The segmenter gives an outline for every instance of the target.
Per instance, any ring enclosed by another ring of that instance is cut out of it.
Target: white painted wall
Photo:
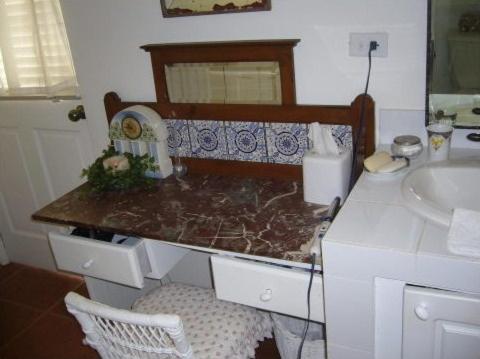
[[[62,7],[81,91],[90,127],[96,138],[97,152],[107,143],[107,128],[103,100],[104,93],[114,90],[125,100],[140,100],[153,101],[155,97],[150,58],[139,46],[150,43],[289,38],[302,39],[295,50],[297,101],[303,104],[346,104],[363,91],[366,75],[367,59],[348,57],[348,40],[350,32],[375,32],[380,31],[389,33],[389,57],[374,59],[370,91],[377,104],[377,109],[424,110],[425,82],[426,0],[272,0],[272,11],[251,13],[175,18],[166,19],[162,17],[159,0],[62,0]]]

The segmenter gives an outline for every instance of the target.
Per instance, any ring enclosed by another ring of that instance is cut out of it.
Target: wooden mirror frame
[[[204,63],[227,62],[261,62],[270,61],[279,63],[282,98],[283,105],[296,103],[295,90],[295,83],[293,53],[293,49],[300,40],[294,39],[287,40],[272,40],[248,41],[193,43],[163,44],[153,44],[141,46],[142,49],[150,53],[154,78],[157,101],[159,103],[170,103],[167,86],[165,70],[165,66],[177,63]]]

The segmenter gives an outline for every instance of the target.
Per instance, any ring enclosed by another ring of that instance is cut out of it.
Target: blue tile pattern
[[[265,135],[265,130],[262,123],[254,122],[226,122],[225,125],[227,140],[228,154],[228,158],[232,160],[250,161],[259,162],[267,162],[267,155]]]
[[[335,125],[333,126],[332,127],[332,133],[335,140],[338,146],[342,146],[346,149],[352,149],[352,128],[351,126],[339,125]]]
[[[183,157],[187,157],[191,155],[191,150],[189,130],[188,121],[179,119],[168,119],[167,122],[167,127],[169,134],[167,141],[169,154],[171,156],[175,156],[175,149],[179,150],[178,151],[178,155]]]
[[[222,121],[193,121],[193,120],[189,122],[189,130],[191,143],[192,157],[220,159],[228,159],[225,129]]]
[[[284,123],[268,123],[232,121],[233,122],[194,120],[168,119],[167,124],[169,133],[168,142],[169,155],[174,156],[174,149],[178,148],[179,156],[187,157],[237,160],[241,161],[264,162],[301,165],[303,156],[306,150],[311,147],[308,138],[308,124]],[[332,133],[337,144],[345,148],[352,148],[352,130],[350,126],[332,125]]]
[[[301,164],[303,156],[308,147],[307,126],[306,124],[289,123],[271,123],[266,125],[268,159],[268,161],[272,163],[297,164]]]

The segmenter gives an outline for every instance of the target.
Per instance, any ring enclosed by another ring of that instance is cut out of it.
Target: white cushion
[[[214,290],[194,287],[176,283],[172,283],[155,289],[137,300],[133,305],[132,310],[139,313],[154,314],[160,313],[169,314],[176,314],[181,317],[186,335],[193,349],[196,358],[220,358],[237,359],[254,358],[257,342],[262,340],[266,337],[271,338],[272,327],[270,318],[268,314],[242,305],[216,299]]]

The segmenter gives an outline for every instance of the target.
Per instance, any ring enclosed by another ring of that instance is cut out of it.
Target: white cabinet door
[[[93,161],[92,144],[87,128],[86,121],[72,122],[67,119],[68,112],[79,104],[79,101],[63,101],[55,103],[45,100],[29,101],[0,101],[0,232],[3,238],[8,256],[12,261],[50,269],[56,269],[46,236],[47,230],[46,226],[32,221],[30,217],[36,210],[77,186],[83,181],[80,177],[81,170]]]
[[[404,303],[403,342],[403,359],[409,359],[480,359],[480,296],[471,295],[427,288],[409,286],[405,288]]]

